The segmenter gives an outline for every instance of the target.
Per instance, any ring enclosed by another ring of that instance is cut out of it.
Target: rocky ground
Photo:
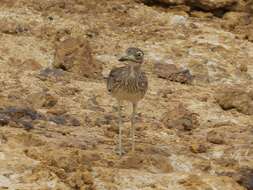
[[[130,0],[87,1],[83,0],[1,0],[0,5],[0,127],[0,189],[23,190],[75,190],[138,190],[253,190],[253,87],[253,32],[252,1],[218,0],[214,1],[182,0],[138,1]],[[114,149],[117,142],[117,123],[116,102],[106,91],[104,79],[112,67],[120,66],[116,59],[129,46],[135,46],[145,50],[145,63],[143,67],[149,77],[149,89],[145,98],[139,105],[137,120],[137,149],[135,154],[131,154],[129,134],[131,106],[125,102],[124,108],[124,146],[127,153],[121,158],[115,154]]]

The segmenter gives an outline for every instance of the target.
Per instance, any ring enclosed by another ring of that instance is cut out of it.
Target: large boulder
[[[220,88],[219,88],[216,93],[216,99],[219,105],[225,110],[236,109],[238,112],[249,115],[253,115],[253,92],[249,91],[248,91],[244,88],[240,86],[224,86]]]
[[[198,127],[199,127],[199,123],[198,116],[197,114],[192,112],[185,107],[182,103],[178,102],[177,102],[172,105],[174,106],[169,107],[167,112],[162,116],[162,121],[166,128],[175,128],[182,131],[190,131]]]
[[[179,67],[174,64],[158,63],[157,62],[154,66],[154,73],[160,78],[167,79],[171,81],[176,82],[187,84],[189,84],[192,82],[193,78],[193,77],[188,69],[179,68]]]
[[[245,2],[242,6],[241,4],[243,3],[240,3],[236,0],[138,0],[143,3],[153,5],[158,4],[156,5],[161,5],[161,4],[170,6],[171,5],[182,5],[184,4],[194,8],[199,8],[207,11],[211,11],[219,9],[224,9],[226,10],[235,9],[236,6],[237,8],[237,4],[240,4],[240,7],[244,6],[245,8]]]
[[[88,41],[82,38],[73,38],[71,37],[57,44],[55,55],[55,59],[53,65],[56,68],[60,68],[66,71],[68,71],[76,74],[80,76],[83,76],[89,78],[97,78],[103,75],[101,74],[102,70],[102,66],[96,62],[95,61],[92,56],[91,48],[90,47]]]
[[[208,11],[218,9],[227,9],[232,8],[230,7],[237,3],[237,0],[188,0],[188,1],[191,5],[202,9]]]
[[[161,3],[169,5],[177,5],[184,4],[186,0],[139,0],[142,2],[148,4],[152,4]]]

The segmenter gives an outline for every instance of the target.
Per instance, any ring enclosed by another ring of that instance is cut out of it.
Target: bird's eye
[[[142,53],[141,52],[137,52],[136,55],[139,57],[141,57]]]

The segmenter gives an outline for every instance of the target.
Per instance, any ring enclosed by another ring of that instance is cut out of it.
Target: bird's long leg
[[[132,152],[135,152],[135,128],[134,123],[137,106],[137,103],[133,103],[133,107],[131,119],[131,131],[132,145]]]
[[[119,142],[118,141],[119,151],[119,155],[122,156],[122,122],[121,107],[121,101],[118,101],[118,112],[119,116],[118,120],[119,134],[118,140]]]

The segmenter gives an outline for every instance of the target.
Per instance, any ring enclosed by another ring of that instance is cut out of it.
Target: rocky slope
[[[250,1],[202,1],[202,5],[195,1],[158,1],[111,0],[107,1],[63,0],[3,0],[0,4],[0,123],[0,189],[39,190],[70,190],[74,189],[119,190],[138,189],[149,190],[153,189],[162,190],[170,189],[177,190],[253,190],[253,184],[253,63],[253,24],[251,16]],[[107,94],[104,79],[112,67],[119,66],[117,58],[128,46],[136,46],[144,50],[146,56],[143,68],[149,77],[149,90],[145,98],[139,105],[137,120],[137,150],[134,156],[130,153],[129,118],[131,107],[126,102],[124,109],[124,144],[127,152],[121,159],[113,152],[117,141],[117,117],[115,100]]]

